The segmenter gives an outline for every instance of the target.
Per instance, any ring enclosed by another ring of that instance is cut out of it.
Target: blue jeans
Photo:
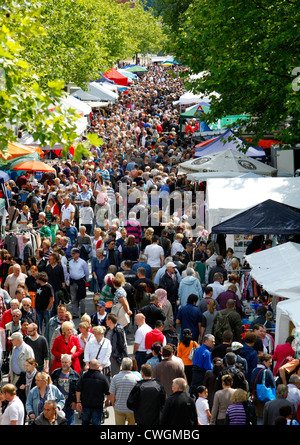
[[[101,425],[101,421],[103,416],[103,408],[84,408],[83,406],[82,411],[82,425],[86,426],[87,425]]]
[[[145,363],[146,359],[146,357],[147,353],[142,351],[137,351],[135,355],[135,357],[137,364],[138,370],[140,373],[141,366]]]
[[[64,408],[64,410],[66,417],[67,421],[67,425],[75,425],[75,410],[71,409],[68,405],[68,407]]]
[[[39,310],[35,311],[37,312],[39,323],[39,327],[42,334],[43,320],[45,325],[45,328],[50,319],[50,311],[44,310]]]

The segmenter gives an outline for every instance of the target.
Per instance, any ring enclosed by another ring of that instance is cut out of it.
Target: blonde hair
[[[66,321],[62,323],[61,329],[63,334],[69,329],[72,329],[73,331],[73,324],[71,322],[67,321]]]
[[[92,329],[93,334],[95,335],[99,334],[103,334],[103,336],[106,331],[106,328],[103,326],[94,326]]]
[[[43,244],[46,245],[49,249],[51,247],[51,243],[50,240],[49,240],[45,238],[43,238],[42,242],[42,246]]]
[[[207,310],[211,313],[213,314],[215,310],[216,306],[216,303],[214,299],[212,297],[212,300],[211,298],[207,304]]]
[[[86,322],[90,324],[91,324],[91,317],[86,313],[82,315],[81,320],[82,322]]]
[[[119,279],[121,284],[120,285],[122,288],[126,283],[126,281],[124,276],[122,272],[117,272],[115,276],[115,279],[117,279]],[[118,280],[116,282],[117,285],[118,281]]]
[[[150,227],[146,229],[145,233],[145,237],[147,240],[151,240],[154,232],[154,229],[151,227]]]
[[[237,403],[241,403],[248,400],[247,392],[239,388],[237,389],[236,389],[232,395],[231,400],[231,402],[232,404]]]
[[[43,371],[42,372],[38,372],[36,375],[36,379],[44,381],[48,384],[47,385],[51,384],[52,382],[50,375]]]
[[[18,299],[13,299],[10,301],[10,305],[15,304],[16,304],[19,308],[21,304]]]

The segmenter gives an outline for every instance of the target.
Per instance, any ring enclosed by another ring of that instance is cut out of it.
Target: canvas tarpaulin
[[[212,227],[212,233],[219,234],[257,234],[266,235],[264,234],[291,235],[300,234],[300,209],[269,199],[224,221],[216,226]]]

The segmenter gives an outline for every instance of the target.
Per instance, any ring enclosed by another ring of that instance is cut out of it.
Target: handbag
[[[190,351],[188,356],[189,360],[193,361],[193,359],[195,351],[197,348],[195,345],[195,342],[193,342],[193,346]]]
[[[119,312],[122,306],[122,304],[120,303],[116,303],[118,304],[113,304],[111,309],[111,313],[117,316],[118,317]]]
[[[265,371],[264,369],[263,374],[262,383],[256,385],[256,393],[257,399],[261,401],[262,402],[267,402],[276,398],[276,390],[277,389],[269,387],[271,388],[266,387],[265,382],[266,369]]]

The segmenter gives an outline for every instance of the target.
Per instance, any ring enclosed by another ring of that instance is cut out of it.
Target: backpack
[[[105,205],[108,201],[108,197],[106,192],[100,191],[97,196],[96,201],[97,204],[101,206]]]
[[[71,300],[70,295],[68,291],[65,287],[60,287],[62,288],[58,291],[57,295],[60,301],[64,304],[69,304]]]
[[[232,330],[228,317],[229,314],[223,314],[220,312],[218,312],[214,320],[214,321],[212,329],[212,333],[214,336],[217,344],[223,343],[222,342],[222,336],[224,332],[228,330],[232,331]]]
[[[31,194],[30,192],[26,198],[25,203],[26,207],[27,205],[30,209],[31,207],[31,203],[33,195],[32,191]]]

